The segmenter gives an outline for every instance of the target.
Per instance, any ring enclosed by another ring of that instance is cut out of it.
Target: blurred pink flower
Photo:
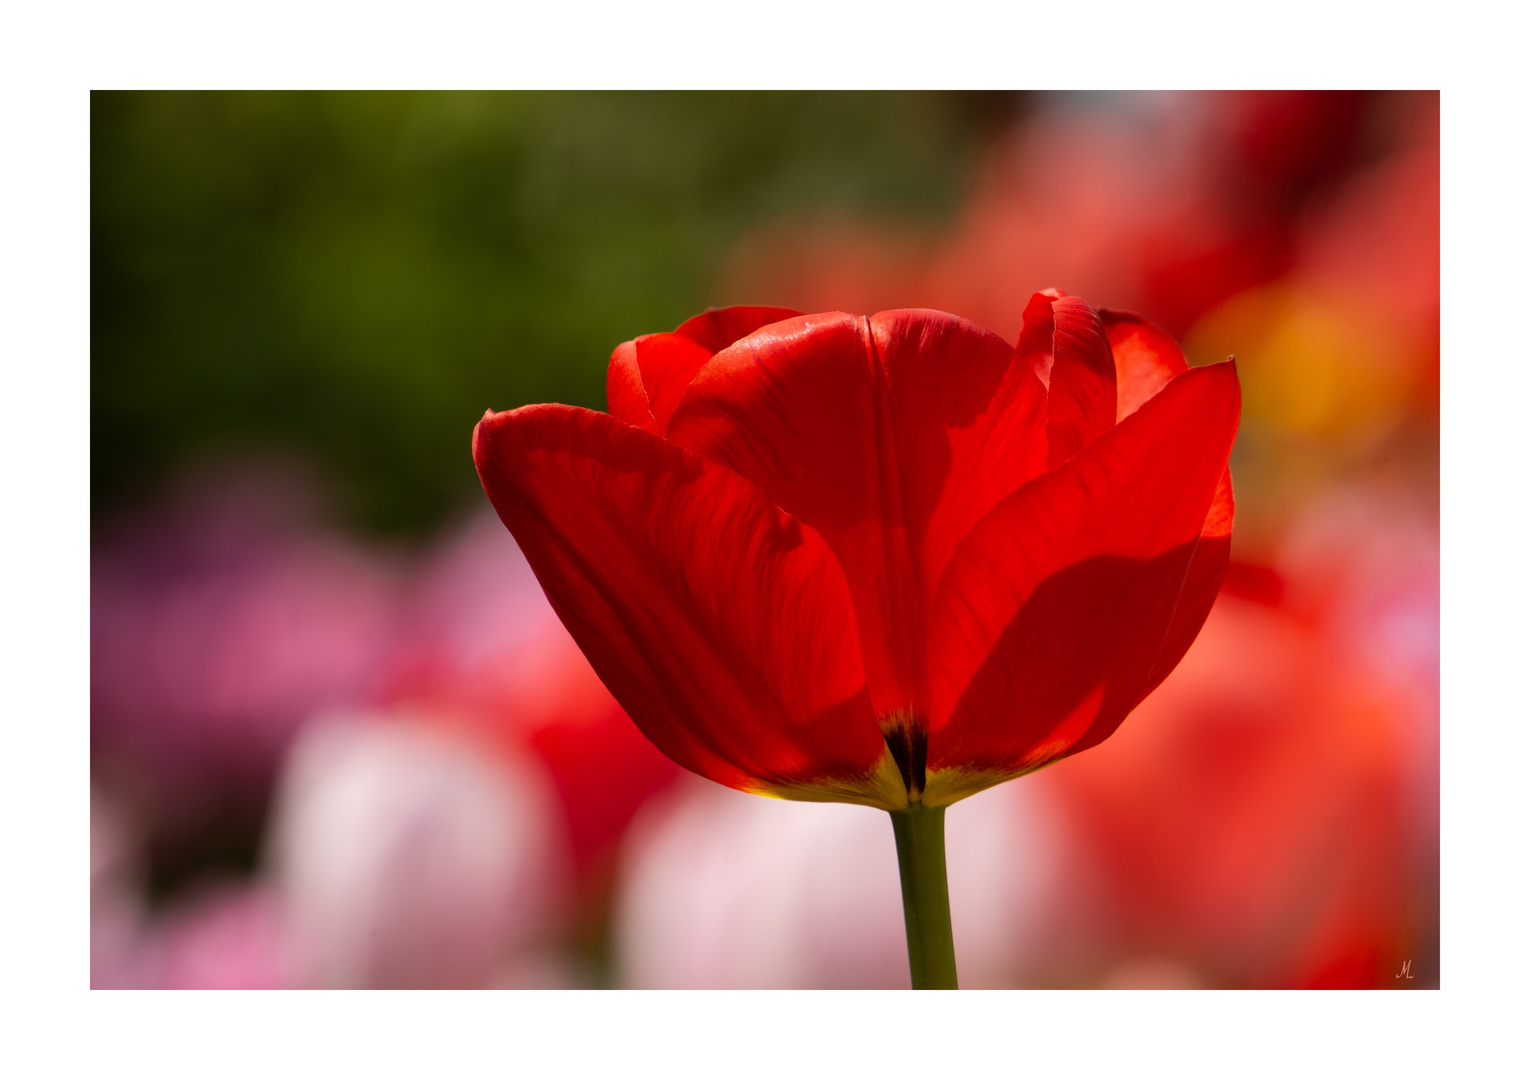
[[[140,947],[136,986],[160,989],[280,989],[291,985],[284,924],[279,901],[268,884],[259,881],[244,883],[227,882],[205,888],[156,917]]]
[[[152,830],[207,815],[209,805],[233,799],[259,803],[291,734],[306,717],[320,708],[363,699],[369,694],[393,633],[395,573],[388,564],[314,525],[294,484],[278,475],[235,471],[207,479],[168,506],[121,529],[92,555],[91,714],[93,753],[144,808]]]
[[[637,806],[678,772],[631,724],[573,644],[504,528],[488,513],[452,532],[413,567],[381,557],[318,526],[312,496],[287,474],[253,469],[207,473],[163,507],[113,534],[94,554],[92,598],[92,730],[94,766],[152,843],[187,844],[225,843],[230,829],[256,831],[286,748],[308,719],[334,708],[374,707],[428,714],[434,727],[453,730],[487,757],[550,778],[551,804],[537,807],[538,829],[555,833],[566,857],[598,888],[605,888],[616,844]],[[139,900],[135,888],[114,885],[101,891],[101,942],[124,938],[122,966],[137,956]],[[528,969],[501,975],[512,983],[550,977]],[[138,985],[150,976],[136,969],[122,977]],[[111,982],[114,966],[103,957],[100,978]]]
[[[1287,596],[1292,609],[1321,623],[1325,633],[1359,655],[1355,657],[1382,676],[1410,684],[1424,695],[1438,695],[1440,650],[1439,527],[1436,508],[1422,505],[1419,498],[1375,484],[1351,483],[1335,487],[1303,508],[1289,526],[1276,557],[1276,566],[1290,585]]]
[[[96,789],[91,793],[91,987],[168,989],[273,988],[289,985],[285,964],[286,949],[278,906],[268,886],[259,881],[206,883],[159,911],[150,910],[142,894],[141,838],[124,807]]]
[[[524,982],[527,963],[555,932],[558,905],[563,896],[566,857],[553,790],[538,762],[481,747],[425,717],[357,715],[326,718],[306,727],[289,756],[280,785],[270,840],[270,867],[285,909],[294,977],[302,985],[338,987],[483,987],[499,981]]]

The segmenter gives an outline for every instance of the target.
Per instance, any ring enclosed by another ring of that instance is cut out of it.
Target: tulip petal
[[[1087,303],[1076,297],[1062,297],[1051,305],[1054,319],[1053,360],[1048,391],[1048,468],[1055,468],[1116,425],[1115,361],[1098,315]]]
[[[863,659],[873,706],[878,716],[912,708],[915,700],[913,634],[918,618],[910,585],[911,571],[894,476],[883,474],[882,441],[890,436],[885,386],[878,373],[867,319],[830,312],[777,323],[718,353],[693,381],[672,419],[667,438],[731,469],[759,487],[773,503],[822,534],[840,561],[854,599]]]
[[[691,379],[712,354],[765,325],[802,314],[782,307],[738,306],[709,310],[682,323],[673,334],[649,334],[617,346],[608,365],[607,386],[608,413],[631,424],[663,435],[670,416]]]
[[[1044,387],[1004,340],[971,322],[933,311],[887,311],[871,317],[872,332],[887,376],[904,520],[920,576],[925,610],[957,544],[997,504],[1046,469],[1046,395]]]
[[[1023,313],[1023,324],[1017,350],[1023,362],[1029,366],[1044,386],[1049,384],[1052,359],[1054,325],[1052,303],[1064,295],[1055,288],[1041,291],[1032,295]]]
[[[1218,594],[1228,566],[1234,506],[1230,472],[1224,469],[1187,574],[1185,585],[1160,657],[1146,684],[1145,698],[1177,665],[1197,636]],[[1116,361],[1119,421],[1134,412],[1176,376],[1189,369],[1182,349],[1170,334],[1135,313],[1103,309],[1099,312]]]
[[[607,413],[623,422],[658,434],[659,427],[650,410],[647,393],[644,387],[637,357],[637,341],[622,342],[614,351],[608,364],[607,381]]]
[[[1234,505],[1230,471],[1224,469],[1189,566],[1179,600],[1158,658],[1144,685],[1143,698],[1156,689],[1183,658],[1204,624],[1219,593],[1229,566]],[[1093,732],[1076,750],[1086,749],[1110,734],[1106,732],[1096,736]]]
[[[947,559],[972,522],[1044,468],[1043,388],[1001,339],[955,316],[929,311],[893,311],[865,319],[838,313],[805,317],[775,324],[721,352],[698,374],[671,420],[668,438],[734,470],[759,486],[776,504],[823,534],[844,568],[854,602],[871,697],[878,716],[924,713],[924,610]]]
[[[1220,364],[1187,372],[1063,466],[1028,484],[988,514],[956,551],[937,591],[930,627],[931,728],[925,801],[940,804],[1039,766],[1106,737],[1144,696],[1175,622],[1190,567],[1222,477],[1237,426],[1240,396],[1234,365]]]
[[[1188,370],[1188,363],[1181,348],[1171,335],[1134,313],[1101,309],[1099,314],[1114,357],[1117,395],[1117,422],[1134,412],[1164,387],[1171,378]]]
[[[661,435],[667,427],[672,413],[694,376],[711,358],[712,352],[689,338],[677,333],[644,335],[637,339],[637,359],[650,407]]]
[[[617,700],[654,744],[682,765],[729,786],[799,797],[832,797],[894,807],[906,798],[869,707],[850,599],[842,572],[822,538],[771,504],[760,491],[736,474],[604,414],[557,405],[537,405],[485,417],[474,433],[474,457],[487,494],[520,545],[558,614]]]
[[[1048,388],[1048,468],[1056,468],[1115,425],[1117,412],[1116,367],[1100,316],[1082,299],[1050,291],[1034,294],[1027,306],[1018,350],[1025,362],[1042,377]]]
[[[611,414],[630,423],[662,435],[667,427],[671,414],[693,377],[712,356],[710,351],[690,338],[676,333],[660,333],[641,336],[617,348],[608,367],[608,406],[613,403],[613,379],[617,380],[623,413],[612,410]],[[631,389],[634,369],[643,395],[643,408],[653,425],[644,422],[644,412],[638,412],[636,396]]]
[[[787,319],[802,316],[802,312],[786,308],[762,306],[734,306],[710,309],[682,323],[674,332],[696,342],[712,353],[716,353],[764,326]]]

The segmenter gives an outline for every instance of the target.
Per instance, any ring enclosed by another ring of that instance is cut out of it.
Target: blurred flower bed
[[[168,480],[141,491],[104,469],[92,571],[92,985],[99,987],[430,986],[907,986],[895,853],[883,815],[860,807],[775,803],[684,776],[629,723],[563,629],[505,529],[451,470],[472,479],[466,439],[478,412],[548,396],[588,404],[612,345],[652,326],[624,322],[735,301],[862,313],[902,306],[941,307],[1016,338],[1029,292],[1052,284],[1161,322],[1199,363],[1237,354],[1246,410],[1232,465],[1238,506],[1233,568],[1204,631],[1179,669],[1100,747],[956,805],[949,814],[952,912],[964,986],[1418,987],[1439,985],[1438,656],[1439,135],[1437,94],[1052,95],[964,113],[947,103],[824,102],[833,120],[882,117],[851,162],[799,148],[768,167],[771,182],[724,215],[703,184],[664,205],[636,200],[620,245],[575,250],[546,200],[531,215],[562,246],[558,309],[577,322],[580,274],[646,283],[682,236],[697,237],[688,286],[656,302],[595,290],[600,342],[546,328],[527,345],[578,358],[539,372],[516,357],[498,383],[462,375],[489,366],[482,342],[515,326],[479,313],[467,369],[388,343],[388,304],[352,315],[367,327],[324,371],[337,388],[368,383],[373,345],[421,404],[414,419],[369,425],[363,408],[320,437],[292,409],[262,430],[259,411],[303,365],[286,356],[259,389],[198,374],[195,343],[169,368],[143,368],[121,319],[133,291],[186,289],[116,217],[100,226],[109,299],[98,334],[92,452],[110,454],[109,435],[169,423],[180,377],[232,394],[238,440],[188,427],[128,444]],[[388,520],[388,462],[414,445],[429,459],[438,441],[461,457],[430,474],[399,473],[422,507],[463,507],[411,537],[357,527]],[[655,130],[700,122],[664,98],[555,108],[558,139],[583,146],[597,117],[640,113]],[[833,198],[850,180],[770,196],[819,174],[851,178],[881,162],[924,195]],[[391,144],[403,160],[450,141],[438,129],[475,122],[433,102]],[[112,100],[93,119],[102,145],[164,117]],[[543,160],[528,152],[490,159],[524,201]],[[676,157],[681,138],[647,175],[699,175],[731,157]],[[121,409],[99,396],[135,376],[135,363],[170,387],[138,387]],[[463,305],[500,303],[473,290],[410,325],[417,335]],[[777,106],[694,98],[706,116]],[[671,236],[657,264],[633,255],[668,222]],[[113,174],[96,165],[92,202],[110,203]],[[537,239],[504,227],[482,249]],[[358,473],[345,463],[398,436]],[[185,296],[141,318],[184,316]]]

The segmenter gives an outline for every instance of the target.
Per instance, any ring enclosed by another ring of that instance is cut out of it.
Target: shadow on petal
[[[1150,560],[1108,555],[1092,557],[1053,574],[1038,585],[1007,625],[957,700],[947,720],[930,733],[930,772],[956,768],[976,785],[953,796],[959,798],[1000,779],[1025,773],[1106,739],[1144,696],[1175,617],[1196,543],[1181,544]],[[955,790],[969,786],[952,776],[936,790]]]

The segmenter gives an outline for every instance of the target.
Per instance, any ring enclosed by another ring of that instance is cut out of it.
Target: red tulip
[[[924,310],[806,315],[774,308],[725,308],[617,347],[608,370],[608,414],[548,403],[485,416],[474,432],[474,459],[488,496],[523,550],[555,609],[612,693],[649,739],[681,765],[730,787],[788,798],[855,802],[885,808],[938,807],[1101,742],[1180,660],[1205,619],[1226,569],[1233,506],[1227,464],[1241,405],[1232,363],[1192,370],[1167,334],[1133,314],[1103,311],[1052,290],[1032,297],[1017,348],[960,317]]]

